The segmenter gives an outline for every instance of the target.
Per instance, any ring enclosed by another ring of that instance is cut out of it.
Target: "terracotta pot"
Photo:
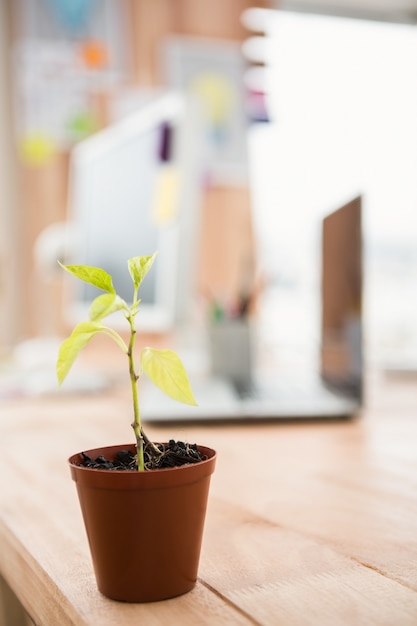
[[[130,602],[156,601],[180,595],[192,589],[196,583],[210,479],[215,467],[216,454],[214,450],[198,445],[199,450],[207,459],[197,463],[174,468],[144,471],[108,471],[82,467],[75,465],[83,460],[80,452],[68,459],[72,477],[76,485],[91,552],[98,589],[106,596],[112,599]],[[111,460],[120,449],[135,450],[134,446],[129,444],[84,451],[91,457],[102,455]]]

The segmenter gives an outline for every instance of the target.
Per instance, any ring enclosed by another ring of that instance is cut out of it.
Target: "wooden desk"
[[[149,435],[158,439],[173,435],[205,443],[218,449],[218,465],[213,477],[198,584],[191,593],[165,602],[145,605],[130,605],[109,601],[97,592],[74,485],[70,479],[66,459],[72,452],[98,444],[131,441],[129,395],[122,390],[97,398],[2,402],[0,409],[0,455],[3,469],[0,475],[0,572],[37,626],[130,625],[272,625],[358,626],[363,625],[415,626],[417,622],[417,399],[413,384],[388,385],[371,383],[367,408],[361,419],[351,423],[311,424],[268,424],[236,426],[149,427]],[[259,459],[251,459],[251,449],[261,453]],[[4,618],[6,626],[23,623]]]

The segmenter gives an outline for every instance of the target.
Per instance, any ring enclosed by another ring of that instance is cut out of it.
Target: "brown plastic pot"
[[[112,599],[129,602],[146,602],[160,600],[180,595],[192,589],[196,582],[211,474],[215,471],[216,452],[210,448],[198,446],[199,451],[207,458],[203,461],[174,468],[143,471],[112,471],[88,468],[76,465],[82,461],[81,452],[68,458],[72,478],[75,482],[88,538],[98,588],[104,595]],[[111,461],[119,449],[135,450],[133,445],[119,445],[85,451],[91,458],[103,455]]]

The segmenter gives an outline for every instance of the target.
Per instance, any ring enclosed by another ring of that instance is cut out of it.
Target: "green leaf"
[[[168,396],[179,402],[192,405],[197,405],[191,389],[187,374],[181,360],[176,353],[170,350],[158,350],[148,347],[141,350],[141,365],[143,370],[153,383],[161,389]]]
[[[68,272],[83,281],[110,293],[116,293],[112,282],[112,277],[106,272],[103,269],[91,266],[83,265],[63,265],[58,261],[59,265]]]
[[[134,285],[135,289],[138,289],[142,281],[152,266],[157,254],[156,251],[153,255],[149,256],[140,256],[134,257],[128,260],[128,264],[129,272],[132,278]]]
[[[90,305],[89,314],[90,320],[94,321],[98,321],[108,316],[117,311],[124,310],[128,313],[129,307],[125,301],[117,295],[108,293],[109,294],[103,294],[97,297]]]
[[[60,385],[64,381],[73,364],[79,353],[92,338],[98,333],[103,332],[112,337],[123,351],[127,353],[128,349],[124,341],[116,331],[96,322],[82,322],[75,327],[71,334],[61,345],[59,349],[58,358],[56,366],[57,377]]]

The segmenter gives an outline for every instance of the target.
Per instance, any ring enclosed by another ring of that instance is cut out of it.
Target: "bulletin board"
[[[247,118],[245,110],[245,97],[243,80],[245,65],[241,50],[241,43],[233,41],[182,36],[168,37],[162,47],[162,65],[166,83],[170,87],[183,90],[200,102],[205,126],[204,148],[208,177],[216,184],[241,184],[246,182],[247,170],[247,151],[246,142]]]
[[[77,141],[97,130],[100,124],[94,105],[94,94],[104,92],[127,77],[129,63],[125,32],[126,14],[121,4],[106,0],[17,0],[19,16],[13,54],[15,84],[16,130],[21,153],[25,160],[33,164],[45,162],[54,151],[67,150]]]

